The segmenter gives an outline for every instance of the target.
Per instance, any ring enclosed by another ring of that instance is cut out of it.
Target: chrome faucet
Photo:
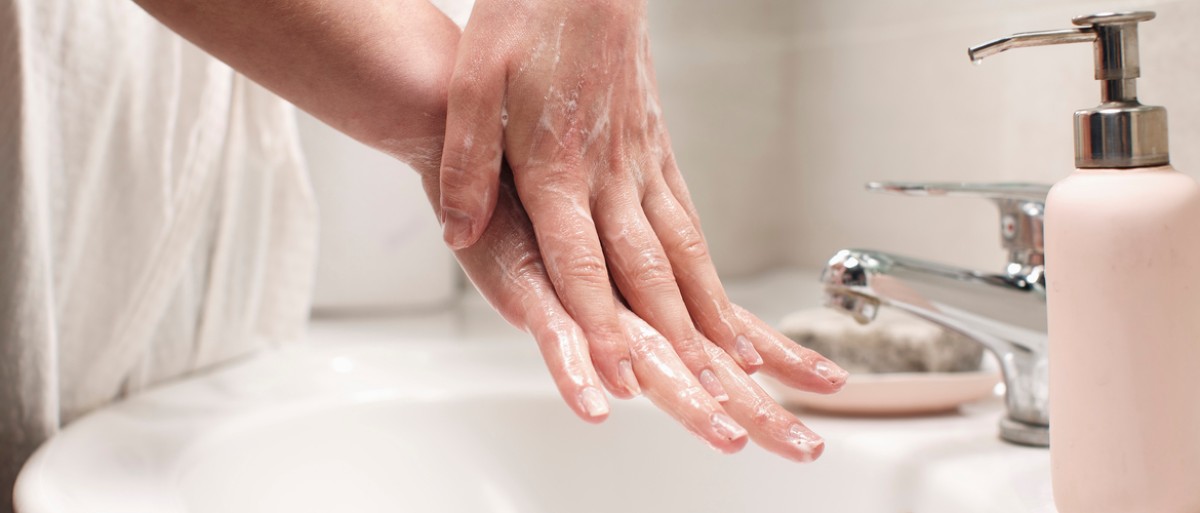
[[[966,196],[990,199],[999,207],[1002,245],[1008,252],[1008,264],[1001,273],[984,273],[877,251],[850,249],[839,251],[828,263],[821,277],[826,293],[826,305],[852,315],[859,323],[870,323],[880,306],[897,308],[957,332],[981,344],[998,358],[1006,386],[1007,415],[1000,421],[1000,438],[1018,444],[1044,447],[1049,445],[1047,342],[1042,220],[1048,185],[1032,184],[889,183],[870,183],[867,187],[869,191],[896,193],[914,196]]]

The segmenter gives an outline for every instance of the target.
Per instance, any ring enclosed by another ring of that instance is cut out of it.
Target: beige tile
[[[841,246],[866,246],[974,265],[998,265],[1000,253],[996,243],[994,214],[981,202],[912,198],[889,198],[863,193],[863,183],[874,180],[968,181],[987,178],[994,180],[1000,151],[995,141],[1003,134],[997,114],[1002,85],[989,82],[977,67],[971,66],[964,52],[973,31],[951,25],[927,24],[925,31],[878,34],[869,41],[847,40],[826,45],[807,44],[797,49],[801,100],[796,102],[798,184],[803,200],[793,212],[795,239],[791,247],[792,263],[809,266],[819,265]]]
[[[797,11],[807,2],[791,0],[656,0],[649,2],[649,14],[652,37],[694,41],[712,41],[740,35],[778,36],[789,37],[793,32],[793,26]]]
[[[859,192],[862,182],[872,179],[1056,182],[1073,170],[1071,112],[1097,104],[1099,86],[1092,78],[1090,49],[1085,45],[1024,49],[994,58],[977,68],[968,65],[962,51],[968,45],[1016,31],[1067,27],[1073,15],[1117,8],[1119,3],[1065,0],[1052,2],[958,2],[941,10],[929,10],[937,1],[901,9],[878,2],[819,2],[826,18],[814,33],[797,28],[797,60],[800,98],[824,100],[796,102],[798,182],[805,199],[792,210],[797,238],[790,253],[793,264],[817,265],[835,249],[846,246],[869,246],[978,267],[995,269],[1001,260],[992,208],[978,201],[875,197]],[[1187,143],[1200,135],[1200,102],[1193,92],[1200,67],[1184,65],[1200,58],[1200,47],[1187,28],[1199,15],[1197,2],[1132,2],[1132,8],[1157,8],[1161,17],[1143,30],[1144,79],[1140,90],[1145,101],[1167,105],[1171,113],[1174,162],[1188,172],[1200,149]]]
[[[965,47],[1013,32],[1068,27],[1073,15],[1116,9],[1154,9],[1160,16],[1142,29],[1143,75],[1139,88],[1144,102],[1166,106],[1170,112],[1173,162],[1183,170],[1200,177],[1200,101],[1195,91],[1200,79],[1200,42],[1191,29],[1200,17],[1200,3],[1193,0],[1041,0],[803,1],[757,0],[738,2],[669,0],[651,3],[652,35],[664,105],[678,154],[704,222],[719,270],[733,276],[780,263],[818,266],[836,249],[847,246],[874,247],[975,267],[998,269],[1002,261],[993,207],[982,201],[929,198],[894,198],[863,193],[862,183],[872,180],[1017,181],[1054,182],[1073,169],[1071,116],[1074,110],[1096,104],[1099,86],[1092,78],[1090,49],[1085,45],[1022,49],[971,67],[965,56]]]
[[[786,82],[789,62],[786,43],[752,40],[733,43],[710,42],[680,51],[676,46],[656,45],[657,70],[664,110],[680,166],[688,182],[719,269],[725,276],[754,272],[781,262],[784,254],[779,237],[789,222],[774,199],[783,171],[794,167],[789,164],[790,120],[786,107],[793,94]]]

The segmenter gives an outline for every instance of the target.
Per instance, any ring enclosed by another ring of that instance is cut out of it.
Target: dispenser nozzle
[[[1144,106],[1138,102],[1136,80],[1140,75],[1138,24],[1155,18],[1154,12],[1127,12],[1123,13],[1103,13],[1077,17],[1072,20],[1078,28],[1019,33],[969,48],[968,56],[975,62],[1013,48],[1084,42],[1094,42],[1095,79],[1102,81],[1102,106],[1076,112],[1076,167],[1105,167],[1126,168],[1168,164],[1166,110],[1160,107]]]
[[[968,49],[968,55],[972,61],[977,62],[985,58],[1013,48],[1084,42],[1094,42],[1095,68],[1095,79],[1104,81],[1102,88],[1103,102],[1136,101],[1136,78],[1140,76],[1140,62],[1138,52],[1138,23],[1151,20],[1156,16],[1154,12],[1128,12],[1124,13],[1102,13],[1076,17],[1071,21],[1080,28],[1019,33],[982,44]]]
[[[1081,28],[1045,31],[1019,33],[997,39],[968,49],[968,56],[974,63],[983,59],[1014,48],[1084,42],[1092,42],[1096,40],[1096,33],[1090,28]]]

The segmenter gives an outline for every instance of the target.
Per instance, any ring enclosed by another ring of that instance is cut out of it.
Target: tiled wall
[[[1143,27],[1141,97],[1145,103],[1164,105],[1169,109],[1173,164],[1200,177],[1200,35],[1192,29],[1200,19],[1200,1],[972,0],[882,1],[662,0],[652,3],[652,34],[662,95],[676,151],[697,202],[718,267],[728,277],[781,265],[818,266],[838,248],[851,246],[876,248],[986,269],[998,269],[1002,261],[994,209],[987,202],[968,199],[890,197],[863,193],[861,184],[873,180],[1014,181],[1054,182],[1073,170],[1071,112],[1098,103],[1100,85],[1092,79],[1091,47],[1085,44],[1023,49],[992,58],[976,68],[966,58],[965,47],[1013,32],[1068,27],[1072,16],[1109,10],[1154,9],[1160,16]]]
[[[743,274],[775,265],[789,251],[789,242],[780,236],[786,223],[785,210],[777,207],[781,191],[793,189],[795,128],[789,109],[796,91],[792,50],[796,3],[776,0],[673,0],[649,2],[652,45],[661,98],[677,158],[701,215],[713,255],[724,273]]]
[[[1092,78],[1090,46],[1078,45],[1024,49],[997,56],[977,67],[967,61],[965,47],[1013,32],[1068,27],[1073,15],[1109,10],[1152,9],[1160,15],[1141,30],[1143,79],[1138,82],[1142,100],[1169,109],[1173,163],[1180,169],[1200,177],[1200,36],[1193,29],[1200,21],[1200,0],[1134,0],[1126,2],[1078,0],[650,0],[651,33],[661,96],[677,155],[699,209],[715,261],[726,278],[783,266],[818,267],[839,247],[870,247],[984,269],[999,269],[1002,262],[994,209],[987,202],[968,199],[891,197],[864,193],[861,185],[870,180],[1011,181],[1053,182],[1072,171],[1072,111],[1097,104],[1099,87]],[[361,201],[362,191],[314,175],[325,222],[316,306],[329,310],[404,308],[441,303],[453,292],[455,272],[413,175],[389,171],[362,177],[360,189],[410,193],[411,201]],[[393,165],[355,165],[362,174]],[[340,150],[331,152],[337,162],[355,161]],[[457,19],[465,19],[466,4],[438,0],[458,6]],[[404,183],[372,185],[379,176]],[[359,199],[340,202],[330,194]],[[381,213],[384,205],[403,212]]]

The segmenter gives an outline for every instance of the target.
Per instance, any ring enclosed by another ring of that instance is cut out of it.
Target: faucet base
[[[1005,417],[1000,420],[999,424],[1000,438],[1008,442],[1020,445],[1035,447],[1048,447],[1050,442],[1049,430],[1048,426],[1031,424]]]

